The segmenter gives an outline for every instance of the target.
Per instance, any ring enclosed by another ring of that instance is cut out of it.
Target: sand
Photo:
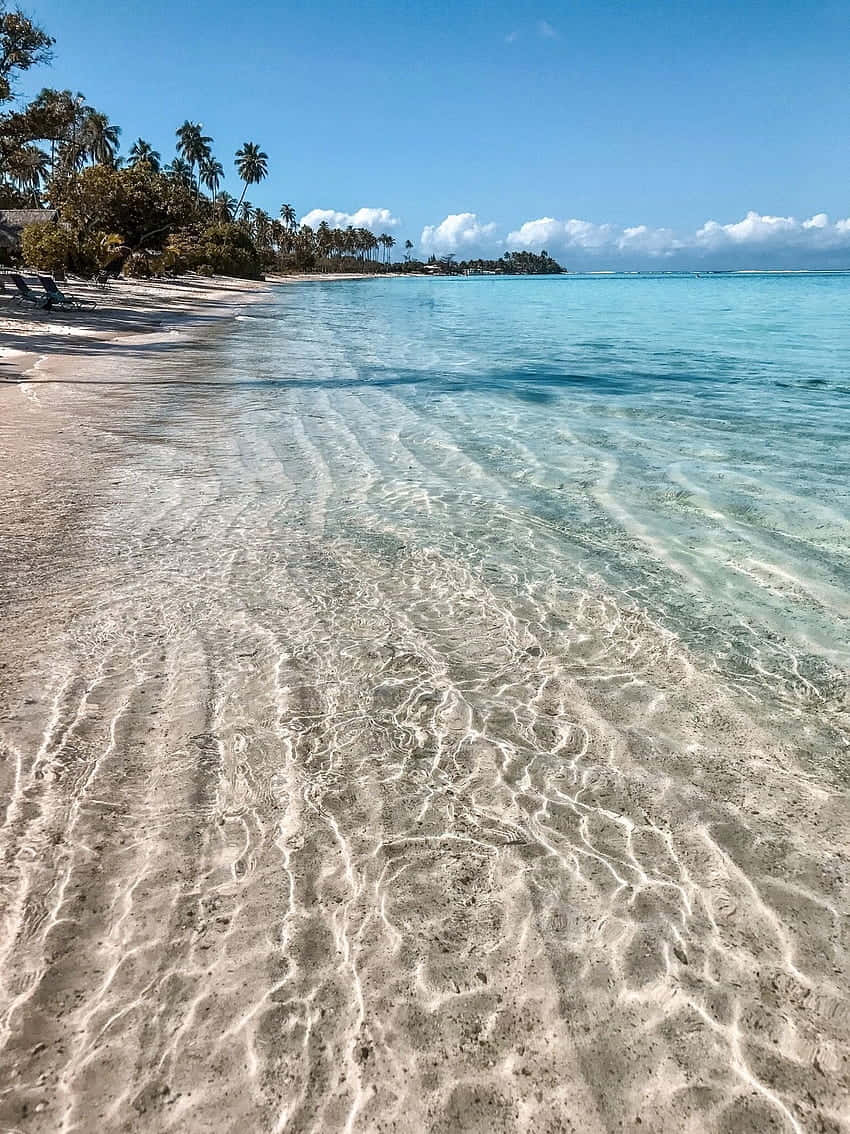
[[[16,378],[40,361],[46,371],[73,369],[74,363],[109,348],[108,344],[131,341],[134,336],[148,336],[150,342],[157,333],[191,325],[203,324],[232,316],[244,305],[268,294],[268,285],[349,279],[371,279],[369,275],[304,274],[297,276],[269,275],[263,284],[222,277],[211,279],[190,275],[174,280],[114,281],[104,290],[86,281],[71,280],[61,285],[67,293],[98,305],[93,311],[47,312],[15,303],[11,282],[0,296],[0,378]]]
[[[0,1130],[17,1132],[388,1131],[837,1131],[848,1128],[846,792],[807,774],[758,719],[668,633],[599,595],[573,605],[507,608],[495,586],[456,563],[375,542],[370,565],[347,544],[323,539],[321,427],[293,421],[287,476],[306,469],[305,485],[281,477],[280,454],[257,449],[225,411],[174,398],[152,408],[139,395],[170,366],[170,345],[225,330],[228,319],[269,294],[261,285],[191,279],[175,284],[119,284],[92,316],[1,315],[11,348],[0,393],[0,799]],[[272,508],[304,515],[289,544],[277,540]],[[219,474],[241,452],[238,483]]]

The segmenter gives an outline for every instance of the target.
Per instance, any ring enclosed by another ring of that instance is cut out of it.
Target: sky
[[[230,1],[216,0],[24,0],[25,7],[57,40],[53,65],[33,71],[19,87],[27,95],[47,85],[78,90],[121,127],[124,151],[141,135],[168,159],[174,152],[174,129],[186,119],[202,122],[232,180],[224,187],[239,194],[231,156],[244,141],[257,141],[269,155],[269,179],[248,192],[250,201],[274,214],[288,201],[303,220],[361,224],[414,242],[417,254],[498,255],[511,248],[546,249],[569,269],[850,266],[850,22],[846,0],[577,0],[562,2],[367,0]]]

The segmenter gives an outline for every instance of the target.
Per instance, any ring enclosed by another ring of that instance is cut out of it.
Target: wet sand
[[[149,338],[77,339],[69,355],[50,354],[23,383],[2,386],[0,788],[5,807],[0,842],[0,1130],[57,1131],[840,1131],[848,1124],[847,799],[839,777],[818,778],[762,716],[652,619],[590,590],[506,602],[504,585],[433,549],[422,553],[376,532],[370,545],[328,537],[336,461],[355,460],[354,422],[296,420],[279,450],[266,450],[246,423],[196,401],[162,403],[139,394],[168,369],[174,328],[144,326]],[[239,284],[207,300],[224,310],[257,296]],[[847,721],[839,692],[825,711]],[[145,305],[139,319],[166,318]],[[199,333],[178,331],[183,348]]]

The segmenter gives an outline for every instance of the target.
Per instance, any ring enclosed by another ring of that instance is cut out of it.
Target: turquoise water
[[[569,585],[586,576],[647,607],[739,677],[751,676],[765,653],[777,656],[772,675],[793,685],[850,661],[850,275],[744,275],[717,277],[613,277],[380,281],[283,289],[275,305],[231,344],[241,355],[237,378],[260,383],[244,396],[282,413],[308,411],[332,429],[326,456],[332,493],[344,495],[322,520],[330,533],[357,525],[372,533],[385,527],[414,546],[442,546],[478,564],[510,562],[529,576]]]
[[[59,597],[45,614],[20,616],[22,703],[2,732],[20,762],[14,783],[25,885],[52,897],[20,932],[8,972],[65,966],[53,985],[77,990],[55,1034],[74,1037],[62,1076],[65,1130],[81,1129],[121,1051],[134,1082],[106,1111],[115,1128],[210,1129],[301,1131],[836,1131],[846,1128],[850,1093],[850,798],[848,794],[850,618],[850,274],[633,277],[398,279],[282,285],[235,322],[103,358],[69,401],[84,479],[56,472],[39,508],[61,528],[71,499],[87,505],[67,563],[58,539],[9,593]],[[36,979],[12,990],[20,1018],[37,1017]],[[95,869],[97,903],[73,904]],[[33,381],[26,395],[49,407],[47,389]]]

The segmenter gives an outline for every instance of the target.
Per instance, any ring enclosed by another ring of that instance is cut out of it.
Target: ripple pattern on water
[[[103,368],[73,392],[35,380],[27,390],[33,469],[10,473],[2,516],[4,660],[0,714],[0,1127],[28,1131],[717,1130],[842,1131],[850,1122],[848,698],[847,454],[835,443],[848,419],[840,386],[847,359],[847,280],[746,280],[385,281],[285,289],[261,315],[118,375]],[[770,354],[752,328],[771,327]]]

